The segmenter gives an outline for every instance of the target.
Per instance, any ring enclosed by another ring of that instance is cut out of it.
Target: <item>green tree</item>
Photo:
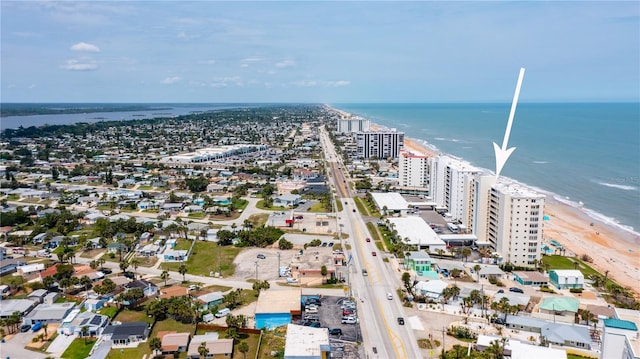
[[[92,281],[87,275],[83,275],[80,279],[80,283],[85,289],[86,292],[91,285],[92,285]]]
[[[205,359],[209,352],[209,350],[206,346],[206,342],[201,342],[201,343],[198,348],[198,352],[200,356],[200,358],[201,358]]]
[[[470,256],[472,252],[470,248],[468,247],[464,247],[463,249],[462,247],[461,253],[463,257],[465,262],[467,261],[468,256]]]
[[[137,269],[141,263],[139,259],[137,258],[133,258],[130,262],[131,265],[134,269],[134,273],[137,277]]]
[[[405,287],[405,288],[410,295],[413,295],[413,288],[411,280],[411,276],[410,273],[405,271],[402,276],[402,281]]]
[[[323,278],[323,284],[325,281],[325,279],[328,273],[327,267],[324,265],[322,265],[320,271],[321,275]]]
[[[149,340],[149,346],[152,351],[153,351],[154,355],[158,355],[157,354],[161,349],[162,346],[161,341],[158,337],[154,337]]]
[[[123,260],[119,262],[119,265],[120,269],[124,272],[126,272],[128,267],[129,267],[129,263],[127,261]]]
[[[188,269],[185,263],[181,263],[178,269],[178,271],[183,277],[183,282],[187,281],[186,280],[186,274],[188,270]]]
[[[246,355],[249,350],[249,346],[248,345],[245,341],[241,341],[238,345],[237,350],[243,354],[243,358],[246,359]]]
[[[81,336],[84,337],[84,342],[86,346],[87,343],[87,338],[89,331],[89,327],[86,325],[85,325],[81,327]]]
[[[43,284],[47,289],[51,287],[55,281],[55,279],[51,276],[47,276],[43,278]]]
[[[167,284],[167,280],[168,280],[170,276],[168,271],[164,269],[160,276],[161,279],[164,280],[164,285],[166,288]]]

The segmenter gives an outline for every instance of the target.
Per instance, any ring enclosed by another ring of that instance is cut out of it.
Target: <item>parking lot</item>
[[[358,323],[352,324],[342,324],[343,310],[341,307],[345,298],[341,297],[325,297],[320,298],[321,305],[318,307],[317,314],[314,310],[312,313],[303,312],[303,319],[297,324],[304,324],[304,322],[319,322],[318,327],[325,327],[331,329],[337,328],[341,330],[342,334],[330,335],[331,339],[337,339],[352,342],[356,342],[359,338],[361,341],[361,333]],[[311,319],[305,320],[305,316],[309,316],[313,316]]]

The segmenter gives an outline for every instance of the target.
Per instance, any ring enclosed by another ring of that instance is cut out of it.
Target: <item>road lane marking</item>
[[[386,319],[386,314],[382,308],[381,304],[379,300],[376,301],[379,308],[380,313],[382,314],[382,318],[386,329],[389,336],[392,342],[395,354],[397,358],[407,358],[406,349],[400,336],[395,333],[395,332],[391,330]],[[400,356],[399,354],[398,348],[396,344],[396,339],[399,343],[403,356]]]

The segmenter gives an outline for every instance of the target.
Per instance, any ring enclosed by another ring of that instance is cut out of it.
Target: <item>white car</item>
[[[357,319],[355,317],[351,316],[347,317],[343,317],[341,321],[342,324],[355,324],[357,323]]]

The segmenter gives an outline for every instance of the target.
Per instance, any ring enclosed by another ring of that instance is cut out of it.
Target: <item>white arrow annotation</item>
[[[515,92],[511,108],[505,133],[502,145],[500,148],[495,142],[493,143],[495,152],[496,164],[496,178],[498,177],[506,162],[512,153],[515,149],[515,147],[507,149],[508,140],[510,135],[512,125],[516,109],[520,91],[525,71],[525,68],[521,68],[519,74]]]

